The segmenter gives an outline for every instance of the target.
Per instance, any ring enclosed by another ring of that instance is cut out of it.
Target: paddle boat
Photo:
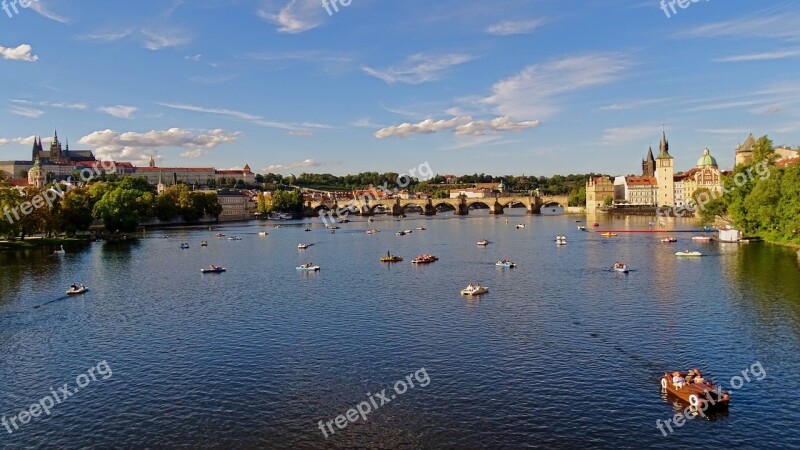
[[[295,268],[299,271],[303,271],[312,272],[320,271],[320,267],[315,265],[312,263],[307,263]]]
[[[677,242],[677,238],[669,237],[665,237],[667,238],[661,239],[662,244],[663,243],[672,243]]]
[[[73,284],[66,292],[66,295],[80,295],[85,293],[88,292],[88,288],[83,285],[77,286]]]
[[[518,224],[517,226],[516,224],[516,229],[519,229],[524,228],[527,226],[524,224]]]
[[[507,268],[516,268],[517,264],[509,260],[501,260],[494,264],[498,267]]]
[[[477,245],[480,246],[485,246],[489,245],[489,241],[484,239],[477,242]]]
[[[676,252],[675,255],[679,257],[699,257],[704,255],[701,252],[685,250],[686,251]]]
[[[693,238],[692,236],[692,241],[706,242],[710,242],[712,239],[712,237],[706,236],[694,236]]]
[[[190,247],[188,243],[181,243],[180,246],[181,249],[189,249]]]
[[[204,240],[200,242],[200,246],[202,247],[206,247],[208,246],[208,242]]]
[[[306,249],[310,246],[308,244],[304,243],[299,243],[297,246],[298,249]]]
[[[581,231],[587,231],[587,228],[584,226],[578,226],[577,229],[579,229]]]
[[[240,241],[243,239],[240,237],[236,236],[232,236],[228,238],[228,240],[233,241]]]
[[[395,234],[398,236],[402,236],[406,235],[405,231],[399,231]]]
[[[264,237],[262,236],[266,236],[269,234],[265,231],[262,231],[258,233],[258,235]]]
[[[329,229],[329,234],[335,234],[336,230],[332,229],[330,231]]]
[[[418,256],[412,260],[412,264],[429,264],[434,262],[438,260],[438,257],[432,255],[424,254],[423,254]]]
[[[711,408],[724,408],[728,406],[730,401],[730,396],[728,392],[723,390],[718,386],[712,382],[703,378],[698,369],[692,369],[686,372],[678,371],[670,373],[664,373],[660,380],[662,390],[686,402],[695,409],[705,411]]]
[[[464,289],[460,291],[461,295],[474,296],[482,295],[483,294],[488,293],[488,287],[482,286],[476,283],[469,283],[469,285]]]
[[[601,236],[606,237],[614,237],[618,236],[618,234],[609,232],[605,232],[607,233],[602,233]]]
[[[620,262],[618,262],[614,264],[613,269],[615,272],[623,273],[627,273],[630,271],[629,270],[627,265]]]
[[[417,227],[416,230],[420,231],[424,231],[427,229],[423,227]]]
[[[566,245],[567,243],[566,236],[562,235],[558,235],[556,238],[556,241],[557,245]]]
[[[380,261],[388,263],[399,262],[403,261],[403,258],[396,255],[391,255],[391,253],[387,251],[387,256],[381,257]]]
[[[403,230],[403,232],[407,234],[411,234],[413,231],[410,229],[406,229],[408,230]]]
[[[222,273],[227,271],[224,267],[220,267],[212,265],[211,264],[210,268],[203,268],[201,269],[201,273],[205,274],[212,273]]]
[[[214,235],[214,237],[219,238],[225,237],[226,235],[222,233],[218,233]]]
[[[57,250],[53,253],[56,255],[65,255],[66,252],[65,251],[63,245],[61,245],[59,250]]]
[[[380,232],[380,231],[375,229],[371,229],[366,231],[366,234],[371,235]]]

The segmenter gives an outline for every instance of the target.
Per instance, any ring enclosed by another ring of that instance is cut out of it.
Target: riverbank
[[[79,243],[88,243],[94,239],[90,236],[80,236],[78,237],[63,237],[53,238],[29,237],[23,240],[0,240],[0,251],[15,250],[29,248],[52,247],[57,247],[61,245],[67,245]]]

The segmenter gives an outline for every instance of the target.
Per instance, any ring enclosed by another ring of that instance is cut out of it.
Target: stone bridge
[[[488,208],[491,214],[503,214],[506,207],[515,207],[524,206],[529,214],[540,214],[543,207],[562,207],[566,210],[569,200],[569,196],[502,196],[486,198],[469,198],[462,196],[458,198],[440,199],[388,199],[364,198],[323,201],[307,201],[304,207],[304,212],[306,216],[310,217],[319,215],[322,210],[334,215],[355,214],[366,216],[374,215],[376,207],[383,206],[390,213],[395,216],[405,215],[407,207],[414,206],[419,207],[424,215],[435,215],[439,209],[451,210],[456,215],[467,215],[472,208]]]

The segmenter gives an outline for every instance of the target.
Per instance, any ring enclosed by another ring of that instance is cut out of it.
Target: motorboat
[[[625,264],[618,262],[617,261],[612,268],[615,272],[624,273],[628,273],[629,271],[628,266]]]
[[[395,262],[399,262],[403,261],[403,258],[399,256],[395,255],[387,254],[387,256],[381,257],[380,261],[383,262],[391,263]]]
[[[180,246],[181,249],[189,249],[190,247],[188,243],[181,243]]]
[[[406,234],[406,232],[404,231],[399,231],[395,234],[398,236],[405,236]]]
[[[380,231],[375,229],[371,229],[366,231],[366,234],[370,235],[373,234],[380,232]]]
[[[523,224],[518,224],[517,226],[516,224],[516,229],[526,228],[524,227],[527,225]]]
[[[707,242],[711,241],[712,239],[712,237],[706,236],[694,236],[693,238],[692,236],[692,241]]]
[[[412,260],[412,264],[429,264],[434,262],[438,260],[438,257],[432,255],[424,254],[423,254],[418,256]]]
[[[484,239],[477,242],[477,245],[480,246],[485,246],[489,245],[489,241]]]
[[[218,233],[213,237],[220,238],[225,237],[226,235],[222,233]]]
[[[309,246],[310,245],[303,243],[299,243],[297,247],[299,249],[307,249]]]
[[[581,231],[587,231],[587,228],[584,226],[578,226],[577,228]]]
[[[220,267],[212,265],[210,268],[203,268],[201,269],[201,273],[205,274],[212,273],[222,273],[227,271],[224,267]]]
[[[476,283],[471,283],[465,288],[460,291],[461,295],[474,296],[485,294],[489,291],[488,287],[482,286]]]
[[[497,267],[508,268],[516,268],[517,264],[509,260],[503,260],[499,261],[495,264]]]
[[[70,287],[66,292],[66,295],[80,295],[86,293],[89,289],[83,285],[79,286],[74,286]]]
[[[59,250],[57,250],[53,253],[56,255],[65,255],[66,252],[65,251],[63,245],[61,245]]]
[[[665,237],[667,238],[661,239],[662,244],[663,243],[672,243],[677,242],[677,238],[669,237]]]
[[[607,233],[602,233],[601,236],[606,237],[614,237],[618,236],[618,234],[609,232],[605,232]]]
[[[675,255],[681,257],[699,257],[704,255],[700,252],[687,250],[680,252],[676,252]]]
[[[265,231],[262,231],[258,233],[258,235],[264,237],[262,236],[266,236],[269,234]]]
[[[662,390],[686,402],[696,410],[706,411],[713,407],[716,409],[728,407],[730,401],[730,397],[729,393],[723,390],[713,382],[705,379],[696,369],[685,372],[677,371],[670,373],[664,373],[660,380]]]
[[[403,230],[403,232],[407,234],[411,234],[413,231],[410,229],[406,229],[408,230]]]
[[[315,265],[312,263],[307,263],[295,268],[299,271],[304,271],[313,272],[320,271],[320,267]]]

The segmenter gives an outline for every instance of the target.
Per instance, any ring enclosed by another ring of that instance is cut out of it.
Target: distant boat
[[[262,231],[258,233],[258,235],[264,237],[262,236],[266,236],[269,234],[265,231]]]
[[[474,296],[480,295],[488,293],[488,287],[482,286],[476,283],[471,283],[465,288],[460,291],[461,295]]]
[[[427,229],[423,227],[417,227],[416,230],[423,231],[424,231]]]
[[[300,266],[296,268],[298,271],[311,271],[313,272],[320,271],[320,267],[315,265],[311,263],[307,263]]]
[[[517,225],[516,226],[517,229],[525,228],[525,225],[523,224],[519,224]]]
[[[556,237],[556,241],[557,245],[566,245],[567,243],[566,236],[562,235],[560,235]]]
[[[616,263],[612,268],[615,272],[624,273],[628,273],[629,271],[628,267],[626,264],[620,263]]]
[[[380,232],[380,231],[375,229],[371,229],[366,231],[366,234],[370,235],[373,234]]]
[[[407,234],[411,234],[413,231],[409,229],[405,230],[402,231]]]
[[[672,243],[677,242],[677,239],[672,237],[667,237],[663,239],[661,239],[661,242],[666,243]]]
[[[212,273],[222,273],[227,271],[224,267],[220,267],[212,265],[210,268],[203,268],[201,269],[201,273],[205,274]]]
[[[208,242],[204,240],[202,242],[201,240],[200,246],[202,247],[206,247],[208,246]]]
[[[594,227],[598,227],[601,225],[598,223],[593,223],[592,227],[593,226]]]
[[[487,240],[481,240],[477,242],[478,247],[479,246],[485,246],[489,245],[489,241]]]
[[[676,251],[675,255],[681,257],[699,257],[704,255],[700,252],[694,251],[689,252],[691,251],[685,250],[687,251],[677,252]]]
[[[188,243],[182,243],[181,245],[180,243],[180,248],[183,249],[189,249],[190,247]]]
[[[214,235],[214,237],[219,238],[225,237],[227,235],[220,233],[218,233]]]
[[[395,234],[398,236],[402,236],[406,235],[406,232],[404,231],[399,231]]]
[[[66,295],[80,295],[86,293],[89,289],[87,288],[83,285],[82,285],[78,287],[71,287],[66,291]]]
[[[388,254],[387,256],[381,257],[380,261],[383,262],[391,263],[395,262],[399,262],[403,261],[403,258],[395,255]]]
[[[299,249],[307,249],[309,246],[310,245],[303,243],[299,243],[297,247]]]
[[[587,228],[584,226],[578,226],[577,228],[581,231],[587,231]]]
[[[693,241],[708,242],[712,240],[712,238],[708,236],[696,236],[692,237],[692,239]]]
[[[503,260],[499,261],[495,264],[497,267],[508,268],[516,268],[517,264],[509,260]]]
[[[438,257],[432,255],[424,254],[423,254],[418,256],[412,260],[412,264],[427,264],[432,263],[438,260]]]
[[[243,239],[240,237],[236,236],[232,236],[228,238],[228,240],[235,241],[240,241]]]
[[[607,233],[602,233],[601,236],[606,237],[614,237],[618,236],[618,234],[609,232],[605,232]]]

